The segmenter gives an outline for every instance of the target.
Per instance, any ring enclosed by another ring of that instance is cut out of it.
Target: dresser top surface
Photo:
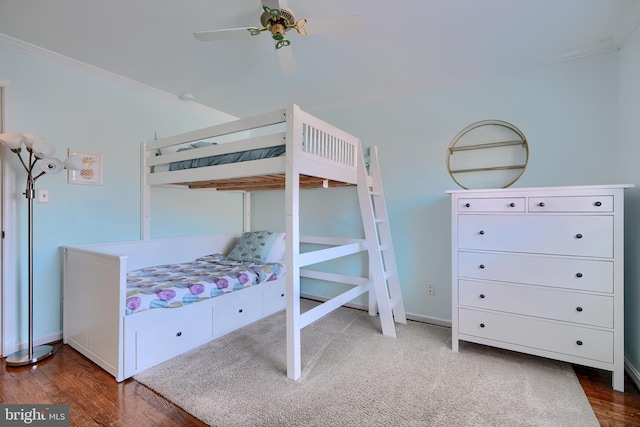
[[[635,184],[612,184],[610,185],[594,185],[572,186],[539,187],[519,188],[515,187],[486,189],[470,189],[448,190],[445,192],[448,194],[477,194],[479,195],[487,193],[508,195],[514,193],[529,193],[542,192],[549,193],[554,192],[565,193],[569,192],[592,191],[612,190],[617,189],[633,188]]]

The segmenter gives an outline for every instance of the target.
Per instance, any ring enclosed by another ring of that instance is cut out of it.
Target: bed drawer
[[[496,346],[501,347],[500,342],[588,359],[608,363],[613,363],[613,332],[533,318],[484,311],[465,309],[459,309],[459,333],[497,341]]]
[[[587,215],[524,215],[520,214],[510,215],[503,214],[487,215],[458,215],[458,248],[465,249],[492,250],[497,251],[599,257],[606,258],[613,258],[613,216]]]
[[[237,291],[228,293],[213,299],[213,326],[214,336],[217,337],[239,328],[245,326],[262,317],[262,290],[260,286],[253,286]]]
[[[609,295],[598,295],[559,290],[535,286],[503,284],[499,283],[459,280],[459,304],[463,306],[500,311],[507,313],[514,313],[587,325],[613,328],[613,297]]]
[[[574,258],[567,258],[518,254],[508,254],[460,251],[458,255],[458,277],[465,278],[519,283],[589,291],[612,293],[614,280],[614,265],[612,261],[605,261]]]
[[[269,315],[282,310],[286,307],[286,280],[280,280],[276,282],[269,282],[264,284],[265,286],[263,290],[263,315]]]
[[[125,370],[129,370],[128,364],[133,364],[134,370],[138,372],[205,343],[213,338],[212,323],[212,310],[209,304],[197,303],[185,307],[166,309],[158,308],[126,316],[124,321],[126,330],[125,347]]]

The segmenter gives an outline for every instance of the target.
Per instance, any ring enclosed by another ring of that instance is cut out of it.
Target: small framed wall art
[[[82,169],[78,170],[68,170],[68,182],[71,184],[98,185],[103,185],[103,157],[102,153],[93,152],[70,148],[68,154],[78,156],[82,162]]]

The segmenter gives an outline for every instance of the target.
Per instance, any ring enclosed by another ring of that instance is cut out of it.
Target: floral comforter
[[[268,281],[275,280],[283,276],[285,271],[282,264],[277,263],[257,264],[226,259],[222,254],[217,253],[199,258],[192,262],[154,266],[130,272],[127,277],[127,293],[125,313],[128,315],[150,309],[161,308],[175,308],[216,297],[228,292],[232,292]]]

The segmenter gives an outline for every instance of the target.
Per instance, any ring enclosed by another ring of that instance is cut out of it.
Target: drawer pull
[[[485,326],[484,322],[483,324],[482,322],[480,325],[481,328],[484,328]]]
[[[479,296],[482,300],[483,298],[484,300],[485,296],[484,294],[480,294]]]
[[[578,239],[580,239],[584,236],[580,233],[579,233],[574,236]]]
[[[480,269],[484,269],[485,267],[485,265],[484,264],[480,264],[479,267]]]
[[[602,202],[598,201],[597,201],[593,204],[597,207],[598,207],[602,206]]]
[[[577,274],[576,272],[576,277],[580,278],[583,277],[583,274],[579,272]]]
[[[479,233],[480,235],[484,235],[486,233],[482,230],[480,230]]]
[[[538,205],[540,207],[544,207],[545,205],[545,203],[543,202],[539,202]]]
[[[584,343],[580,340],[577,340],[576,343],[578,346],[582,346],[583,344]]]
[[[176,335],[176,337],[180,337],[182,334],[182,332],[177,332]]]
[[[514,208],[513,207],[517,206],[516,205],[516,204],[512,202],[507,206]]]
[[[243,311],[243,309],[239,309],[238,312],[238,313],[242,313]]]
[[[581,312],[583,311],[583,308],[579,306],[577,308],[576,306],[576,311]]]
[[[283,293],[282,292],[280,296],[283,297],[286,295]]]
[[[471,206],[470,203],[465,203],[464,207],[465,206],[467,208],[469,208]]]

